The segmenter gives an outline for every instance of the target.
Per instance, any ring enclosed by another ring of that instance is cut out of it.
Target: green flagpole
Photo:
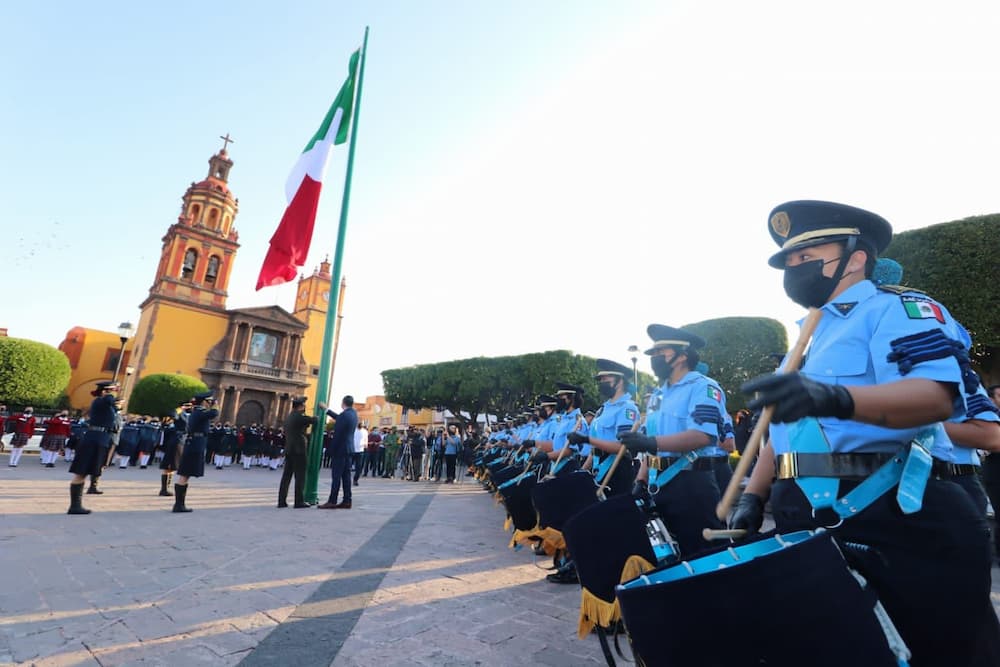
[[[336,305],[329,301],[326,318],[319,373],[317,384],[315,414],[320,417],[320,426],[314,429],[309,449],[304,494],[305,502],[314,504],[318,502],[318,480],[322,459],[325,418],[325,411],[319,410],[318,403],[329,403],[329,390],[332,371],[332,348],[338,326],[338,314],[330,309]],[[366,27],[359,66],[347,165],[331,281],[331,289],[339,289],[341,279],[343,254],[347,223],[356,142],[360,112],[368,33],[369,29]]]

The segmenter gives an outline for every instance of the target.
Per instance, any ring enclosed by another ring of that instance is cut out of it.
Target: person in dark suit
[[[358,426],[358,419],[357,414],[353,407],[353,397],[347,394],[342,401],[342,412],[338,414],[320,402],[319,407],[336,420],[333,433],[328,442],[328,449],[330,453],[332,464],[332,484],[329,498],[326,503],[319,505],[319,509],[350,509],[352,505],[351,457],[353,452],[355,432]],[[337,499],[342,484],[344,489],[342,502],[338,504]]]
[[[285,464],[280,482],[277,508],[287,508],[287,495],[290,481],[294,475],[294,508],[304,508],[309,506],[304,500],[304,487],[307,457],[306,457],[308,438],[306,431],[311,427],[315,427],[320,418],[309,416],[305,413],[306,397],[299,397],[292,400],[292,410],[284,420]]]

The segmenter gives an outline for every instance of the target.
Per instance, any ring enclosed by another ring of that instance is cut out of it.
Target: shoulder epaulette
[[[907,293],[917,293],[926,295],[926,293],[921,290],[910,287],[897,285],[877,285],[877,289],[884,292],[900,295]]]

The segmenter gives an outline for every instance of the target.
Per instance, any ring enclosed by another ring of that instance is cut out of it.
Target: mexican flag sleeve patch
[[[629,408],[625,409],[625,415],[626,419],[634,422],[638,416],[636,410]]]
[[[945,321],[944,313],[939,305],[928,299],[922,297],[912,296],[900,296],[901,300],[907,315],[911,319],[934,319],[943,324]]]
[[[722,398],[722,392],[718,389],[714,387],[710,386],[707,389],[707,394],[708,398],[715,400],[717,402],[721,402]]]

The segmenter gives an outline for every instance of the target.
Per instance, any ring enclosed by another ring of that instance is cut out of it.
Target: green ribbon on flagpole
[[[313,429],[311,442],[309,447],[304,494],[305,502],[314,504],[318,502],[318,478],[322,460],[322,453],[326,419],[324,410],[319,410],[318,405],[329,402],[329,390],[332,371],[332,350],[337,328],[339,326],[336,309],[339,305],[339,288],[341,279],[343,254],[347,223],[356,142],[360,112],[367,43],[369,29],[366,26],[357,80],[357,87],[352,124],[344,189],[331,280],[331,291],[336,289],[338,296],[337,303],[328,303],[317,386],[315,413],[319,418],[319,426]]]

